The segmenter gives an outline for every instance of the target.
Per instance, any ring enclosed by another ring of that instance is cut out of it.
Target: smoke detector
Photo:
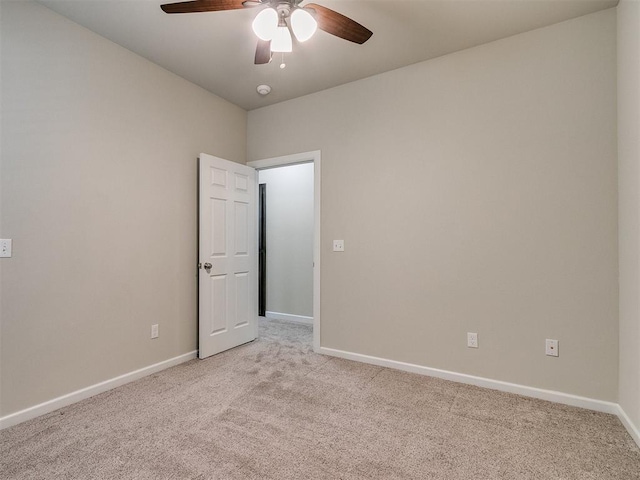
[[[262,85],[257,86],[257,91],[260,95],[265,96],[271,92],[271,88],[270,86],[265,84],[260,84]]]

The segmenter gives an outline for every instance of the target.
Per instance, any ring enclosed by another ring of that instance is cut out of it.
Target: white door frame
[[[319,352],[320,348],[320,332],[321,328],[320,315],[320,298],[321,290],[320,286],[321,274],[320,248],[321,234],[321,150],[270,158],[247,162],[247,165],[256,169],[260,170],[282,166],[313,162],[314,166],[314,236],[313,259],[314,264],[313,275],[313,348],[315,352]]]

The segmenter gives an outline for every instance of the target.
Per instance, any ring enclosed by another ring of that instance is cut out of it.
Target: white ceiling
[[[268,65],[253,65],[256,38],[251,29],[251,23],[258,11],[254,8],[217,12],[168,15],[161,11],[159,4],[173,2],[166,0],[39,0],[42,4],[97,33],[150,60],[217,95],[247,110],[276,103],[498,39],[615,6],[618,0],[309,0],[335,10],[359,22],[374,32],[373,37],[363,45],[354,44],[320,31],[307,43],[294,45],[294,52],[285,56],[286,69],[280,69],[280,54]],[[272,93],[262,98],[256,91],[257,85],[265,83],[272,87]]]

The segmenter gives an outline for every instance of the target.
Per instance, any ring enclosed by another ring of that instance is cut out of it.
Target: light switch
[[[7,258],[12,256],[12,240],[10,239],[0,239],[0,257],[4,257]]]
[[[336,252],[343,252],[344,250],[344,240],[334,240],[333,243],[333,251]]]

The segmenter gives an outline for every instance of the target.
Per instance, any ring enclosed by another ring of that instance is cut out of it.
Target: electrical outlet
[[[468,332],[467,335],[467,346],[470,348],[478,348],[478,334],[476,333]]]
[[[333,243],[333,251],[336,252],[343,252],[344,250],[344,240],[334,240]]]
[[[559,340],[551,339],[546,339],[545,346],[545,354],[548,356],[552,356],[557,357],[559,356],[558,341]]]
[[[158,324],[153,324],[151,327],[151,338],[153,339],[158,338],[159,334],[159,328]]]
[[[0,257],[8,258],[12,256],[12,240],[10,239],[0,239]]]

